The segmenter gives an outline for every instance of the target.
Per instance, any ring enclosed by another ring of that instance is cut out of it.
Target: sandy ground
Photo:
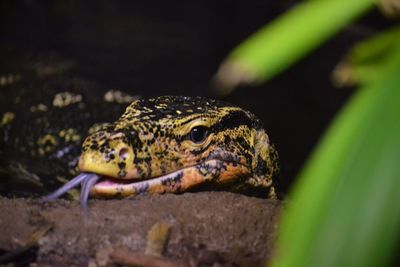
[[[271,254],[281,202],[277,201],[257,198],[226,192],[201,192],[176,195],[171,194],[152,196],[140,196],[132,199],[114,200],[89,200],[89,218],[85,223],[77,201],[58,200],[50,203],[43,203],[34,199],[14,199],[0,198],[0,251],[4,254],[15,254],[11,262],[15,262],[31,257],[31,261],[39,265],[64,266],[114,266],[108,256],[113,252],[124,251],[144,254],[148,238],[148,232],[156,224],[169,225],[169,233],[163,254],[165,258],[177,260],[185,266],[260,266]],[[36,249],[30,249],[28,254],[17,253],[27,247],[37,243]]]

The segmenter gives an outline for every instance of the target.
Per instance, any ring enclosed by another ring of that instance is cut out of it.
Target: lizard
[[[226,102],[200,97],[174,96],[162,96],[154,98],[134,100],[118,120],[91,134],[84,140],[78,166],[81,173],[70,181],[45,198],[52,201],[82,183],[80,200],[82,209],[86,209],[89,195],[108,198],[133,196],[143,194],[180,193],[202,184],[237,188],[246,187],[267,189],[268,197],[276,198],[274,179],[279,172],[277,151],[271,143],[261,121],[251,112]]]

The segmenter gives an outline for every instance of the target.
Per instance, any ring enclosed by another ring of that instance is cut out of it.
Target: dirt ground
[[[35,262],[39,265],[62,266],[115,266],[115,261],[109,258],[110,253],[122,252],[143,254],[149,245],[149,230],[155,225],[160,224],[169,226],[163,257],[174,260],[182,266],[261,266],[265,260],[271,257],[272,249],[281,202],[277,201],[257,198],[226,192],[200,192],[177,195],[170,194],[153,196],[140,196],[132,199],[114,200],[89,200],[89,217],[85,223],[77,201],[58,200],[54,202],[44,203],[36,199],[16,199],[0,198],[0,263],[12,262],[17,265],[23,265],[30,262]],[[147,264],[142,266],[165,266]]]

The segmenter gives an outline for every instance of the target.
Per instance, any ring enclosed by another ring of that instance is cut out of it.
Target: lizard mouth
[[[228,182],[239,177],[249,175],[249,169],[244,165],[234,162],[230,162],[213,159],[199,164],[183,168],[162,176],[149,178],[144,180],[135,180],[134,182],[124,179],[119,179],[101,175],[94,173],[82,173],[77,176],[61,187],[43,199],[50,201],[57,199],[65,193],[81,184],[80,204],[82,209],[86,214],[87,206],[87,201],[90,194],[99,197],[111,197],[120,196],[124,197],[141,194],[151,194],[171,192],[178,193],[186,190],[192,187],[207,181],[218,181],[218,183]]]

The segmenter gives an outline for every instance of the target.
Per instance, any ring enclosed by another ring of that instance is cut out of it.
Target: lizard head
[[[198,97],[164,96],[155,98],[138,100],[131,104],[117,121],[90,135],[84,141],[79,162],[79,170],[84,173],[94,173],[100,178],[91,188],[92,194],[100,196],[127,196],[145,192],[150,193],[179,192],[205,182],[220,184],[228,184],[235,181],[255,186],[270,188],[273,195],[272,179],[278,170],[276,153],[268,138],[260,120],[248,111],[224,102]]]

